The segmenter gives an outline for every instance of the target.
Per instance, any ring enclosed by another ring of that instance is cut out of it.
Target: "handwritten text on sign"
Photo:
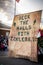
[[[17,31],[18,29],[17,36],[11,37],[10,36],[10,40],[15,41],[25,42],[25,41],[36,41],[36,38],[34,37],[32,37],[32,40],[31,39],[31,35],[29,38],[29,36],[31,32],[30,32],[32,29],[32,25],[29,23],[32,21],[29,21],[30,17],[30,15],[21,15],[23,16],[18,16],[19,20],[19,25],[16,25],[16,22],[14,21],[13,25],[16,29]],[[33,22],[33,26],[34,26],[36,22],[36,18]]]

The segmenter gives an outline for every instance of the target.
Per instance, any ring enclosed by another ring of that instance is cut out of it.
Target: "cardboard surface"
[[[39,30],[41,19],[41,11],[37,11],[35,12],[29,13],[18,15],[15,16],[13,22],[13,24],[10,31],[9,40],[9,56],[10,56],[13,57],[11,56],[18,58],[16,57],[31,59],[29,60],[36,61],[37,61],[37,35]]]

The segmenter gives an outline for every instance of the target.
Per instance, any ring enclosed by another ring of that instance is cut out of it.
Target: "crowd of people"
[[[7,49],[8,45],[8,37],[6,36],[0,35],[0,51],[5,50]]]

